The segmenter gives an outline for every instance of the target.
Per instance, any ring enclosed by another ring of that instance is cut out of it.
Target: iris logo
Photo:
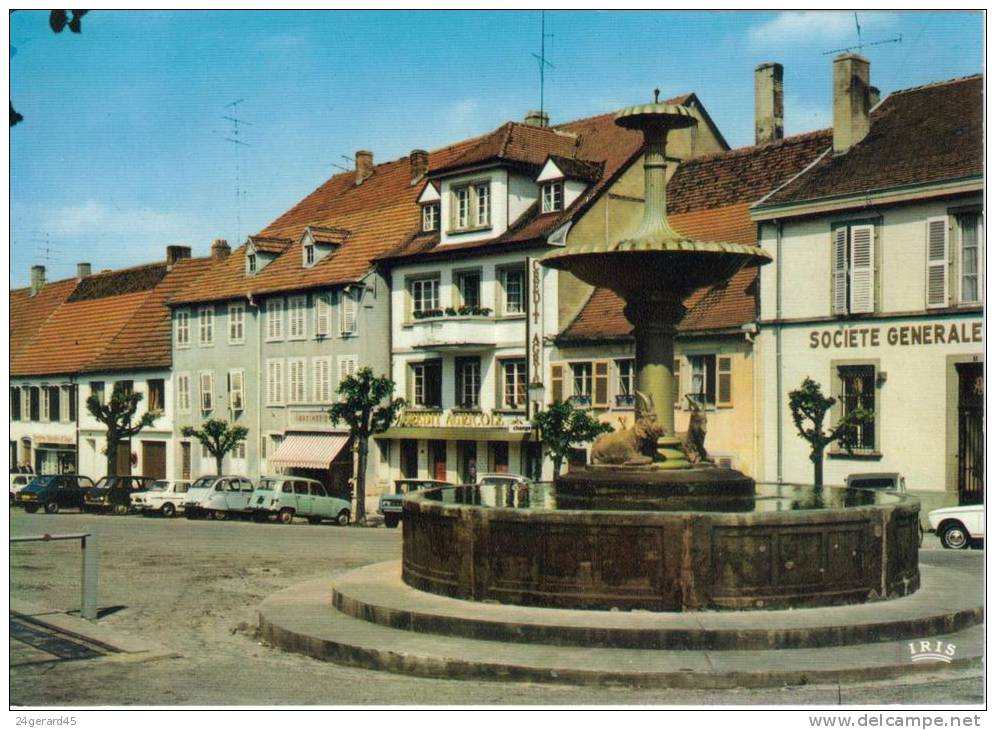
[[[909,642],[910,658],[912,662],[938,662],[950,663],[954,657],[957,649],[956,645],[951,643],[938,640],[934,641],[928,641],[924,640],[917,642]]]

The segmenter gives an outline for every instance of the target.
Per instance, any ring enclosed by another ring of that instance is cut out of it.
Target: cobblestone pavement
[[[99,623],[108,628],[152,641],[176,651],[181,657],[134,663],[112,662],[100,657],[44,662],[25,661],[33,654],[15,641],[10,651],[10,705],[291,705],[418,704],[441,705],[710,704],[831,705],[983,703],[982,672],[945,673],[919,677],[914,681],[736,691],[639,690],[516,683],[424,679],[339,666],[288,653],[261,644],[256,635],[256,607],[265,596],[296,583],[400,556],[401,530],[303,524],[285,525],[71,514],[30,515],[13,508],[10,519],[10,535],[94,531],[99,540]],[[79,607],[80,552],[77,542],[12,544],[10,551],[10,589],[12,597],[67,612]],[[981,573],[985,557],[981,551],[953,552],[936,549],[936,539],[928,537],[921,561]]]

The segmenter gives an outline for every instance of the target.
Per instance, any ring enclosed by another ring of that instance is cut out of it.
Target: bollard
[[[88,534],[81,538],[82,562],[81,589],[82,602],[80,614],[82,618],[93,621],[97,619],[97,543],[95,534],[87,530]]]

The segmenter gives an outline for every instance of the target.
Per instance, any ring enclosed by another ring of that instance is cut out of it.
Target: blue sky
[[[74,275],[76,261],[90,261],[95,271],[161,259],[168,243],[185,243],[204,255],[214,237],[241,243],[328,178],[358,149],[371,149],[380,162],[485,132],[538,106],[540,12],[424,12],[98,11],[84,17],[82,35],[50,32],[46,12],[18,11],[10,19],[10,96],[25,120],[10,131],[11,286],[26,285],[31,264],[45,263],[50,280]],[[821,52],[856,44],[853,14],[809,12],[546,12],[547,40],[546,108],[554,124],[649,101],[656,85],[664,97],[694,90],[733,148],[753,142],[753,68],[762,61],[785,64],[786,134],[829,126],[831,57]],[[868,47],[873,82],[883,93],[983,70],[983,17],[981,13],[860,12],[858,16],[866,42],[903,34],[902,43]],[[225,104],[239,99],[238,116],[252,123],[240,131],[241,206],[236,205],[235,156]]]

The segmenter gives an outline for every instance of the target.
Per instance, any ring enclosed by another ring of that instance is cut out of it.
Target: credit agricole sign
[[[922,323],[887,325],[836,329],[813,330],[809,332],[809,348],[814,349],[833,349],[878,347],[883,345],[904,347],[909,346],[973,343],[982,343],[982,320],[951,323]]]

